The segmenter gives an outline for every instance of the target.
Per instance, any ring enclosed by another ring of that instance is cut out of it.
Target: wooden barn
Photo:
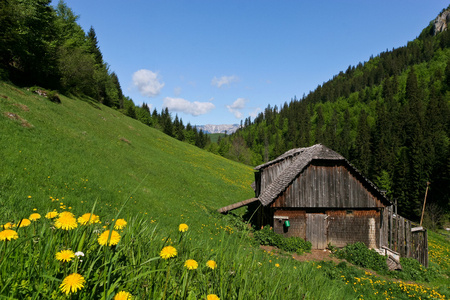
[[[348,244],[358,242],[363,242],[370,248],[380,249],[389,247],[400,252],[405,256],[411,256],[413,251],[411,241],[406,241],[411,234],[411,223],[393,213],[392,204],[378,188],[364,176],[341,155],[321,144],[317,144],[311,147],[292,149],[273,160],[255,167],[255,181],[253,185],[256,197],[221,208],[219,212],[225,213],[247,204],[250,220],[257,228],[267,225],[271,225],[276,233],[286,236],[297,236],[311,242],[313,249],[325,249],[329,243],[338,247],[343,247]],[[403,230],[404,234],[399,234],[399,229]],[[400,226],[400,221],[407,225]]]

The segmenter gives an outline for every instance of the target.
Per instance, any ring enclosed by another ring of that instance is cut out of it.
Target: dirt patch
[[[127,139],[123,137],[121,137],[120,140],[130,145],[131,145],[131,141],[130,141]]]
[[[303,255],[292,254],[292,258],[298,261],[304,262],[307,261],[332,261],[336,263],[343,261],[335,257],[331,256],[331,252],[328,250],[311,250],[311,252],[302,254]],[[271,246],[265,246],[261,245],[260,248],[268,252],[271,252],[275,254],[281,254],[282,252],[278,248]]]
[[[9,112],[5,112],[4,115],[10,119],[12,120],[19,121],[23,127],[30,128],[34,127],[33,126],[33,125],[29,123],[29,122],[18,115],[14,113]]]
[[[14,104],[13,105],[19,108],[24,111],[29,111],[29,110],[28,106],[24,105],[25,104],[16,103]]]

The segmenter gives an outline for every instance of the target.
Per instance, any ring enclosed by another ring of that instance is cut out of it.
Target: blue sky
[[[434,20],[441,10],[449,5],[449,1],[433,0],[372,1],[360,0],[329,1],[253,0],[176,0],[65,0],[66,4],[80,17],[78,22],[87,33],[91,25],[95,30],[104,59],[118,76],[124,93],[138,105],[145,103],[159,111],[167,106],[174,117],[177,113],[186,125],[189,121],[193,125],[238,123],[248,117],[253,118],[268,105],[279,106],[296,96],[300,98],[348,67],[363,62],[385,50],[403,46],[418,36],[424,27]]]

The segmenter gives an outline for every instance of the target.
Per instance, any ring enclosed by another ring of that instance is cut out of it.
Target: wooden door
[[[325,249],[327,246],[327,225],[326,214],[315,213],[307,214],[306,235],[306,240],[312,242],[312,249]]]

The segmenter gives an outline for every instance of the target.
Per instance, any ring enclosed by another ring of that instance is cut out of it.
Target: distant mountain
[[[229,134],[233,133],[239,128],[239,124],[228,124],[216,125],[208,124],[206,125],[198,125],[196,126],[198,130],[202,129],[201,130],[206,133],[225,133]]]

